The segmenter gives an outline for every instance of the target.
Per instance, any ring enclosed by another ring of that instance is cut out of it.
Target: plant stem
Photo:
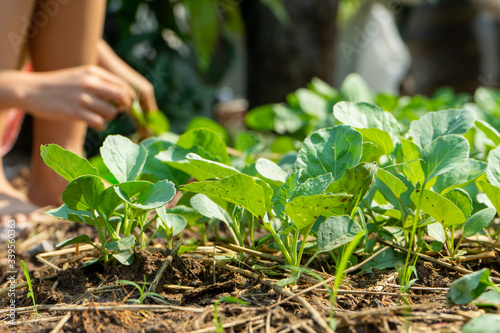
[[[270,231],[274,239],[278,245],[285,259],[285,261],[287,265],[294,265],[289,253],[281,240],[274,230],[270,223],[271,222],[267,223],[263,223],[264,227]]]

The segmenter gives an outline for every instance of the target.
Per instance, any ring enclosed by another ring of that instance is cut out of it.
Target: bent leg
[[[97,64],[97,46],[102,34],[105,9],[105,0],[84,1],[80,0],[40,0],[33,16],[34,37],[30,41],[34,70],[38,72],[55,70],[84,65]],[[38,119],[34,119],[34,135],[30,187],[28,195],[31,202],[41,206],[52,205],[59,205],[62,201],[61,194],[67,183],[53,171],[46,166],[40,156],[40,145],[54,143],[81,155],[87,126],[83,121],[57,121]]]

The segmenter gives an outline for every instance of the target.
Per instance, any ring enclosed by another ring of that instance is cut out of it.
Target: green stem
[[[314,224],[313,222],[309,227],[302,229],[302,231],[300,233],[303,237],[299,253],[296,259],[296,266],[299,267],[300,265],[301,260],[305,247],[307,238]]]
[[[294,264],[291,257],[283,243],[270,224],[270,222],[268,223],[263,223],[264,227],[269,230],[281,251],[285,259],[285,261],[287,265],[291,265],[293,266]]]

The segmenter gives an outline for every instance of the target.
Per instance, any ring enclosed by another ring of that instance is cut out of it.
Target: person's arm
[[[98,47],[98,65],[127,81],[131,86],[138,90],[140,98],[141,105],[144,111],[157,110],[158,108],[154,93],[154,86],[145,78],[139,73],[132,68],[119,57],[104,40],[100,40]]]
[[[134,93],[126,82],[98,66],[83,66],[61,70],[39,73],[28,73],[17,71],[0,71],[0,110],[14,107],[22,109],[36,117],[47,119],[68,120],[79,120],[84,121],[90,126],[97,129],[105,129],[106,121],[113,119],[120,110],[124,110],[130,107]]]

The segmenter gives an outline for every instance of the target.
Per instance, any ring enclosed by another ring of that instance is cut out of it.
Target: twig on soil
[[[182,244],[182,240],[179,240],[174,246],[171,251],[169,255],[163,263],[156,275],[155,278],[148,289],[148,293],[152,292],[156,293],[161,292],[158,287],[158,285],[160,281],[163,274],[170,264],[175,256],[176,256],[179,249]]]
[[[447,298],[443,297],[437,297],[434,295],[422,295],[402,294],[398,293],[382,292],[374,291],[352,290],[339,290],[338,289],[337,294],[350,294],[367,295],[371,295],[392,296],[397,297],[402,296],[414,298],[428,298],[436,300],[444,300]],[[328,290],[326,289],[316,289],[319,291],[328,292]]]
[[[285,263],[284,259],[280,257],[258,251],[253,250],[242,247],[232,244],[224,244],[224,248],[225,247],[234,251],[242,252],[246,253],[250,255],[254,255],[261,258],[266,259],[280,263]]]
[[[500,250],[500,243],[498,242],[491,242],[479,240],[469,239],[471,238],[466,238],[462,241],[465,242],[478,243],[483,245],[487,245],[487,246],[495,248]]]
[[[415,251],[410,251],[411,254],[416,255],[422,259],[435,263],[442,266],[456,271],[464,274],[468,274],[473,273],[472,271],[458,266],[453,265],[423,254],[414,252]],[[408,253],[408,249],[393,243],[385,240],[377,236],[376,240],[380,243],[400,250]],[[490,277],[494,282],[499,283],[500,279],[494,277]]]
[[[495,251],[488,251],[490,252],[485,252],[473,255],[471,255],[459,256],[457,259],[458,262],[470,261],[474,260],[483,259],[493,258],[496,257]]]
[[[88,311],[136,311],[145,310],[153,312],[159,312],[182,311],[200,313],[205,310],[202,308],[186,307],[170,305],[144,304],[141,305],[137,304],[126,305],[128,304],[106,305],[96,306],[95,303],[87,306],[81,305],[72,306],[70,305],[38,305],[37,307],[38,311],[45,311],[49,312],[54,311],[73,311],[77,312]],[[29,306],[25,307],[16,308],[16,313],[33,312],[33,306]],[[1,309],[0,314],[9,312],[9,309]]]
[[[63,327],[70,318],[71,318],[72,314],[73,313],[69,312],[64,316],[63,316],[61,320],[58,323],[50,332],[51,333],[58,333]]]
[[[57,271],[61,271],[62,269],[53,264],[47,260],[43,258],[39,255],[35,255],[36,259],[48,266],[56,270]]]
[[[70,249],[65,249],[48,252],[39,254],[39,256],[43,258],[48,257],[52,257],[59,256],[67,254],[76,253],[76,248],[68,248]],[[86,244],[79,247],[79,252],[94,250],[95,248],[94,246],[87,244]],[[99,247],[99,244],[95,244],[95,245]]]
[[[312,318],[323,330],[325,332],[334,333],[331,329],[321,316],[318,311],[314,308],[304,299],[298,296],[265,278],[263,278],[259,275],[250,271],[245,270],[237,267],[226,265],[220,262],[216,262],[217,266],[230,271],[241,274],[254,279],[259,280],[268,287],[283,295],[287,297],[296,297],[296,299],[310,314]],[[204,259],[203,261],[207,264],[212,264],[211,260]]]
[[[250,322],[253,323],[263,323],[265,315],[258,315],[260,316],[251,317],[234,321],[222,325],[223,329],[231,328],[236,326],[245,324]],[[214,326],[215,327],[209,327],[200,329],[193,331],[189,332],[192,333],[207,333],[214,332],[218,329]]]

